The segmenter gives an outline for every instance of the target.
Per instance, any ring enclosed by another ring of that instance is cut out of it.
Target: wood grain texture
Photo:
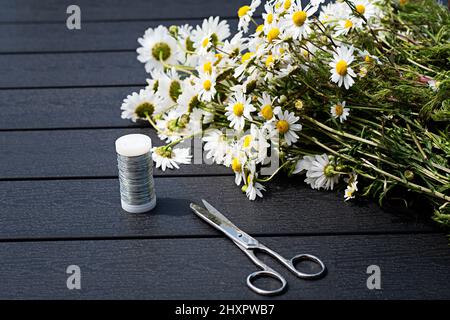
[[[0,164],[0,179],[31,178],[96,177],[117,176],[117,158],[115,150],[115,140],[124,134],[137,133],[142,133],[150,136],[155,146],[162,144],[152,129],[146,128],[144,129],[126,129],[114,130],[110,129],[96,130],[65,130],[2,132],[0,136]],[[182,165],[179,170],[167,170],[163,172],[155,169],[155,175],[188,175],[231,174],[230,170],[222,166],[202,165]]]
[[[162,25],[181,25],[187,23],[191,25],[197,25],[202,23],[202,19],[180,19],[178,20],[140,21],[106,22],[94,23],[87,22],[82,24],[82,29],[74,31],[61,27],[61,24],[48,23],[38,24],[11,24],[3,25],[0,29],[0,41],[2,45],[0,48],[0,53],[48,52],[59,52],[109,50],[125,50],[134,51],[139,46],[137,39],[142,36],[147,28]],[[229,19],[230,30],[233,35],[237,31],[237,19]]]
[[[136,52],[90,52],[86,53],[48,54],[6,54],[1,56],[0,63],[0,69],[2,73],[0,80],[0,88],[27,88],[80,86],[84,87],[89,86],[135,85],[143,86],[148,75],[145,71],[143,64],[137,60]]]
[[[61,128],[80,128],[133,127],[150,127],[146,121],[135,123],[129,120],[121,119],[121,112],[120,107],[123,99],[133,92],[137,92],[143,87],[113,87],[111,88],[95,88],[37,89],[15,90],[0,90],[0,100],[2,104],[2,115],[0,119],[0,130],[38,129]]]
[[[80,7],[82,21],[91,21],[132,20],[141,19],[145,20],[198,18],[207,17],[211,15],[235,16],[239,7],[248,2],[244,0],[211,0],[207,1],[199,0],[170,1],[148,0],[132,0],[128,1],[114,0],[93,1],[87,0],[79,0],[75,2]],[[72,0],[45,0],[41,1],[27,0],[4,0],[2,3],[2,9],[0,13],[0,22],[10,22],[14,23],[23,22],[61,22],[61,27],[65,27],[65,23],[68,16],[66,10],[68,6],[74,4]]]
[[[269,262],[287,278],[290,287],[284,295],[272,298],[264,298],[253,293],[245,285],[246,276],[257,269],[239,249],[227,239],[176,239],[40,242],[0,243],[0,254],[2,261],[0,272],[0,299],[30,298],[49,299],[272,299],[449,299],[450,255],[446,239],[439,235],[381,235],[377,236],[346,236],[258,238],[263,243],[288,257],[300,252],[313,253],[322,259],[328,267],[328,273],[323,279],[308,281],[297,279],[282,267]],[[65,269],[73,263],[81,267],[81,290],[67,290]],[[379,265],[381,272],[381,290],[368,290],[366,286],[368,265]]]
[[[426,217],[420,217],[411,212],[401,212],[383,211],[373,202],[350,203],[342,202],[342,193],[314,191],[302,183],[302,179],[281,181],[268,184],[268,191],[260,201],[248,201],[245,196],[235,184],[232,176],[222,177],[183,177],[171,178],[167,177],[155,179],[158,206],[148,214],[130,214],[122,211],[120,204],[119,186],[117,179],[31,181],[0,182],[0,240],[26,239],[138,237],[169,237],[214,236],[221,235],[193,214],[189,207],[190,202],[201,203],[202,198],[207,199],[242,229],[254,235],[288,235],[401,232],[426,232],[434,230]]]

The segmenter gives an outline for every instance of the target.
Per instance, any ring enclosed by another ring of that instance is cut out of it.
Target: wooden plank
[[[178,299],[264,299],[248,289],[245,284],[246,276],[257,269],[231,241],[222,239],[171,239],[103,241],[72,241],[0,243],[2,266],[0,273],[0,298],[5,299]],[[325,262],[329,272],[323,279],[307,281],[296,278],[281,266],[272,264],[288,280],[289,290],[283,295],[269,299],[450,299],[448,284],[450,277],[450,252],[447,241],[442,235],[380,235],[376,236],[342,236],[259,238],[264,243],[287,257],[300,252],[314,253]],[[81,290],[68,290],[66,286],[66,267],[74,264],[81,268]],[[381,290],[369,290],[365,284],[369,275],[365,272],[370,265],[378,265],[381,270]]]
[[[148,75],[145,71],[143,64],[137,60],[136,52],[103,52],[99,53],[91,52],[86,53],[48,54],[4,54],[0,60],[0,70],[2,73],[0,80],[0,88],[35,88],[44,87],[91,86],[120,85],[144,85]]]
[[[340,233],[426,232],[433,231],[429,217],[420,217],[412,212],[401,212],[383,211],[373,202],[352,203],[344,202],[341,193],[314,191],[300,181],[292,179],[268,184],[268,189],[263,200],[250,202],[235,184],[232,176],[225,177],[199,177],[155,178],[158,205],[151,213],[139,215],[125,213],[120,206],[119,185],[116,179],[37,181],[14,181],[0,182],[0,239],[31,239],[135,237],[166,237],[211,236],[220,235],[193,214],[189,207],[190,202],[201,203],[202,198],[207,199],[244,230],[255,235],[302,235]]]
[[[122,135],[132,133],[143,133],[148,135],[152,138],[154,145],[162,145],[153,130],[149,128],[143,129],[128,129],[114,130],[110,129],[96,130],[70,130],[58,131],[52,130],[46,131],[2,132],[0,136],[1,163],[0,170],[0,179],[64,177],[109,177],[117,175],[117,163],[114,143],[116,139]],[[197,175],[220,174],[230,174],[230,170],[224,167],[202,164],[200,165],[183,165],[180,170],[168,170],[163,173],[159,170],[154,171],[156,175]]]
[[[128,120],[123,120],[120,116],[121,112],[120,107],[123,99],[132,92],[138,91],[143,87],[109,87],[107,88],[77,88],[53,89],[0,90],[0,100],[2,104],[2,115],[0,119],[0,130],[64,128],[80,128],[133,127],[137,126],[150,127],[147,122],[134,123]]]
[[[76,3],[81,9],[81,16],[82,22],[87,21],[137,20],[135,19],[156,20],[167,18],[173,19],[200,18],[212,15],[232,16],[236,16],[238,8],[249,1],[242,0],[211,0],[207,1],[197,0],[171,1],[147,0],[135,0],[131,1],[111,0],[96,1],[84,0],[78,0]],[[4,0],[2,3],[2,9],[0,13],[0,22],[54,22],[61,23],[61,27],[65,27],[66,20],[69,15],[65,13],[68,6],[74,4],[72,0],[48,0],[44,1],[24,0]]]
[[[150,27],[155,27],[159,25],[181,25],[187,23],[194,26],[202,23],[201,19],[191,20],[182,19],[178,20],[144,21],[109,22],[95,23],[84,23],[82,30],[72,31],[60,27],[62,25],[49,23],[43,24],[19,24],[3,25],[0,29],[0,41],[2,45],[0,49],[0,53],[53,52],[62,52],[106,50],[124,50],[135,51],[139,45],[137,39],[142,36],[145,30]],[[230,26],[231,33],[237,32],[237,19],[228,20]]]

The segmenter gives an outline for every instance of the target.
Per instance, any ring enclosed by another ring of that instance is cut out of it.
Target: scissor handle
[[[300,254],[295,256],[291,259],[286,262],[289,264],[285,265],[298,277],[304,279],[313,279],[318,278],[324,275],[326,268],[323,262],[317,257],[313,255],[307,254]],[[315,273],[307,273],[299,271],[295,266],[296,261],[310,261],[314,263],[320,267],[319,271]]]
[[[304,279],[313,279],[318,278],[324,275],[326,268],[324,264],[318,257],[308,254],[299,254],[295,256],[289,260],[285,258],[276,252],[269,248],[259,243],[257,249],[262,251],[270,255],[281,263],[286,267],[293,273],[298,277]],[[315,273],[307,273],[300,271],[295,267],[295,263],[300,260],[305,261],[310,261],[316,264],[320,267],[319,271]],[[263,270],[265,265],[262,266]]]
[[[262,270],[251,273],[247,278],[247,283],[248,287],[256,293],[262,295],[271,296],[275,295],[280,294],[286,289],[287,285],[287,281],[278,273],[272,270]],[[272,290],[268,290],[262,289],[256,286],[252,281],[258,278],[262,278],[263,277],[267,277],[275,279],[281,283],[281,285],[279,288]]]

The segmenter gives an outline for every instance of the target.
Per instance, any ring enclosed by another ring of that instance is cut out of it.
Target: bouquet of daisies
[[[450,15],[447,9],[433,0],[347,0],[333,2],[314,0],[305,5],[299,0],[270,0],[263,4],[257,0],[237,9],[238,31],[232,36],[227,21],[212,17],[195,27],[189,25],[149,28],[139,40],[138,58],[150,75],[145,88],[128,96],[122,104],[122,118],[147,120],[166,144],[153,149],[153,157],[157,167],[172,169],[191,162],[191,141],[199,141],[206,160],[230,168],[235,174],[235,183],[240,186],[250,200],[263,196],[264,183],[282,171],[294,179],[302,179],[314,189],[343,189],[343,199],[347,201],[357,196],[371,196],[383,201],[387,199],[399,200],[409,206],[423,198],[435,212],[434,219],[450,226],[450,146],[449,131],[450,109]]]

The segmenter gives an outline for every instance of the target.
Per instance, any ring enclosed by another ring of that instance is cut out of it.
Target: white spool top
[[[141,134],[129,134],[121,137],[116,140],[115,144],[117,153],[123,156],[130,157],[140,156],[149,152],[152,147],[152,143],[151,138],[145,135]]]

